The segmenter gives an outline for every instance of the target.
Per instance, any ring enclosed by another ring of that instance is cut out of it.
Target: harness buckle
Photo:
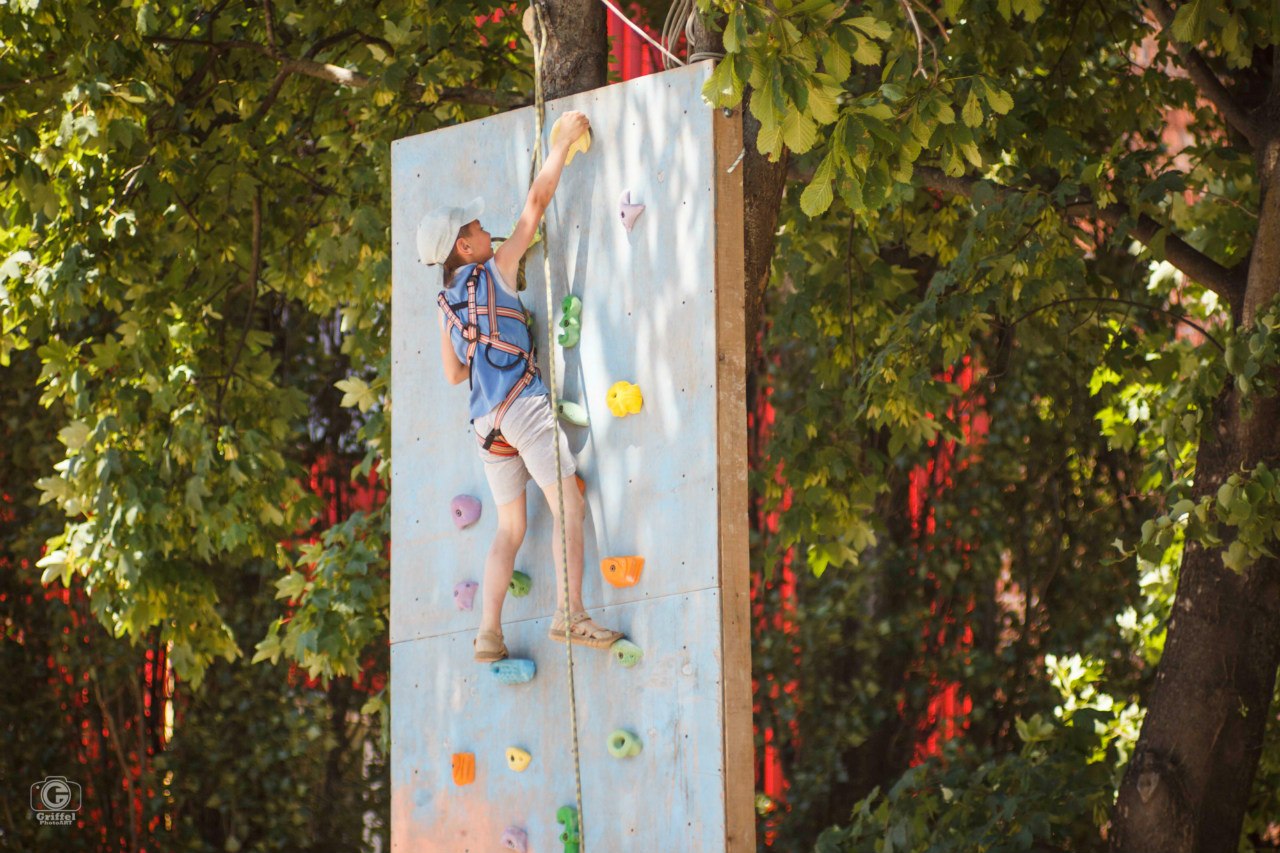
[[[475,342],[479,336],[479,329],[477,325],[473,324],[467,324],[461,329],[460,333],[464,341],[469,342]]]

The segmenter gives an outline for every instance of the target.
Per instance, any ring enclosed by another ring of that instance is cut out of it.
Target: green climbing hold
[[[585,408],[579,404],[563,400],[557,402],[557,414],[560,419],[581,427],[585,427],[589,426],[589,420]]]
[[[625,638],[616,641],[610,648],[610,653],[621,666],[628,668],[635,666],[643,656],[643,650],[638,646]]]
[[[621,759],[638,755],[642,750],[642,743],[637,735],[624,730],[616,730],[609,735],[608,742],[608,750],[613,757]]]
[[[575,806],[563,806],[557,811],[556,819],[558,823],[564,826],[559,839],[564,845],[564,853],[580,853],[581,843],[578,812]]]
[[[559,325],[563,330],[557,339],[562,347],[569,348],[576,346],[580,340],[581,324],[580,314],[582,305],[579,297],[570,294],[563,299],[561,307],[562,315]]]
[[[528,574],[517,570],[513,572],[511,580],[509,584],[509,592],[515,597],[524,597],[530,592],[531,586],[531,579]]]
[[[579,343],[581,330],[580,327],[580,321],[576,318],[571,319],[566,317],[561,320],[560,325],[563,330],[560,334],[557,339],[560,345],[565,348],[570,348],[574,347]]]

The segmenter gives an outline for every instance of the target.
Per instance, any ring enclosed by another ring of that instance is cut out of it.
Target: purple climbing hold
[[[620,219],[625,229],[629,232],[633,229],[636,221],[644,210],[645,206],[641,204],[632,204],[630,197],[630,190],[624,190],[619,200],[620,212]]]
[[[501,838],[501,843],[505,849],[519,851],[519,853],[527,853],[527,835],[525,831],[516,827],[508,827],[503,834]]]
[[[470,611],[473,609],[475,593],[478,587],[478,582],[471,580],[466,580],[455,585],[453,593],[455,605],[459,611]]]
[[[477,521],[481,514],[481,503],[477,498],[467,495],[458,495],[451,501],[451,511],[456,526],[460,529],[464,529]]]

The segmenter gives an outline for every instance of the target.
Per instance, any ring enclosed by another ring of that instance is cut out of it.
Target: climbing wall
[[[593,146],[567,166],[547,217],[554,315],[568,292],[582,300],[580,344],[572,349],[546,346],[547,305],[540,248],[530,250],[524,303],[535,315],[543,377],[555,357],[560,396],[586,408],[590,427],[563,425],[587,486],[584,599],[599,623],[622,630],[644,653],[629,669],[610,652],[574,647],[583,797],[583,849],[592,853],[754,851],[749,657],[742,270],[741,116],[709,109],[699,95],[712,65],[703,63],[549,102],[546,134],[557,116],[573,108],[587,113],[593,127]],[[526,200],[535,114],[528,108],[396,141],[393,146],[392,499],[392,849],[398,853],[516,850],[509,828],[525,833],[529,852],[562,851],[557,809],[575,803],[565,646],[546,638],[555,604],[551,517],[540,489],[528,485],[528,532],[515,567],[532,578],[529,594],[506,600],[503,628],[512,657],[533,660],[537,674],[527,683],[505,685],[471,655],[480,612],[457,607],[457,585],[480,580],[497,519],[467,415],[467,385],[450,386],[443,377],[436,303],[441,268],[420,265],[415,248],[415,228],[427,209],[483,196],[482,224],[495,235],[509,234]],[[617,588],[602,579],[602,557],[642,555],[644,570],[634,586]],[[640,386],[644,400],[640,412],[619,419],[605,405],[609,387],[622,379]],[[473,495],[482,505],[479,521],[460,530],[449,507],[457,495]],[[638,755],[612,758],[608,740],[615,731],[632,732],[642,745]],[[457,754],[474,756],[474,781],[456,783],[452,767]],[[626,230],[620,205],[625,192],[645,209]],[[508,768],[509,746],[532,756],[523,773]]]

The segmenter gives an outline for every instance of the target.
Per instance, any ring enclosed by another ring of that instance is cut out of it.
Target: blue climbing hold
[[[506,659],[490,663],[490,671],[499,682],[509,685],[525,683],[531,681],[536,673],[536,666],[533,660],[527,659]]]

